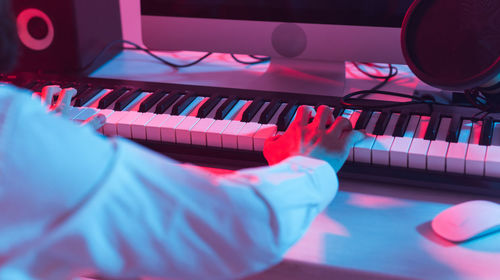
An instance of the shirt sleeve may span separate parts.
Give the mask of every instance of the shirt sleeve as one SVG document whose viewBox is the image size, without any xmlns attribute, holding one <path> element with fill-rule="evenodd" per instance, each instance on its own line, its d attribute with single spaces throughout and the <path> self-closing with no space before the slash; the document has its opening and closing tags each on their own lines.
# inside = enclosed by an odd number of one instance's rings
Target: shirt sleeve
<svg viewBox="0 0 500 280">
<path fill-rule="evenodd" d="M 336 193 L 338 184 L 335 172 L 326 162 L 306 157 L 292 157 L 274 166 L 243 170 L 226 175 L 216 175 L 194 166 L 181 164 L 124 139 L 107 140 L 96 134 L 34 109 L 14 114 L 20 123 L 30 119 L 36 123 L 28 125 L 25 132 L 30 140 L 22 143 L 38 146 L 27 151 L 15 150 L 18 155 L 12 155 L 10 150 L 1 150 L 8 157 L 2 168 L 9 173 L 0 175 L 0 181 L 7 194 L 1 196 L 2 202 L 11 200 L 12 212 L 18 211 L 22 219 L 10 219 L 0 212 L 0 226 L 8 225 L 9 234 L 0 233 L 0 244 L 12 244 L 0 249 L 5 261 L 0 266 L 0 279 L 70 279 L 76 276 L 102 275 L 109 277 L 129 277 L 148 276 L 172 279 L 234 279 L 260 271 L 280 261 L 286 250 L 300 238 L 316 215 L 326 207 Z M 13 181 L 10 174 L 31 178 L 33 172 L 39 180 L 23 179 L 14 190 L 3 183 Z M 35 158 L 38 164 L 4 166 L 16 156 L 21 163 Z M 11 133 L 11 142 L 20 137 L 15 129 L 4 127 L 3 131 Z M 48 127 L 45 131 L 31 132 L 32 126 Z M 49 156 L 53 146 L 57 146 L 57 156 Z M 44 176 L 50 176 L 57 178 L 44 182 Z M 30 228 L 31 222 L 38 227 L 36 231 Z M 44 172 L 35 171 L 31 168 L 43 168 Z M 82 149 L 83 153 L 74 153 L 74 149 Z M 61 182 L 57 177 L 60 173 L 64 174 Z M 30 233 L 17 236 L 24 231 Z"/>
</svg>

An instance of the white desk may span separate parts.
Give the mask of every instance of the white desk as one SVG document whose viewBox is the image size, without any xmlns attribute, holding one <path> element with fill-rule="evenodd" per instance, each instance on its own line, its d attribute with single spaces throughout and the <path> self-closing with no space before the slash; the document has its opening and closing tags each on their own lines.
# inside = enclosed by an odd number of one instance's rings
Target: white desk
<svg viewBox="0 0 500 280">
<path fill-rule="evenodd" d="M 384 185 L 359 181 L 341 180 L 341 191 L 325 212 L 316 219 L 307 233 L 287 254 L 283 263 L 261 274 L 247 279 L 409 279 L 500 279 L 500 233 L 459 245 L 450 243 L 438 237 L 431 231 L 429 223 L 436 214 L 453 204 L 473 199 L 487 199 L 489 198 L 457 193 L 436 191 L 388 184 Z M 235 63 L 225 55 L 215 55 L 199 65 L 190 68 L 177 71 L 158 63 L 144 54 L 132 51 L 126 51 L 94 73 L 94 77 L 118 78 L 136 80 L 217 86 L 259 88 L 254 79 L 265 71 L 266 65 L 247 67 Z M 367 79 L 348 68 L 347 92 L 353 89 L 369 88 L 374 82 Z M 409 92 L 418 84 L 417 80 L 407 73 L 403 75 L 387 88 Z M 183 53 L 170 56 L 181 61 L 197 57 L 197 53 Z M 500 198 L 492 199 L 500 203 Z"/>
</svg>

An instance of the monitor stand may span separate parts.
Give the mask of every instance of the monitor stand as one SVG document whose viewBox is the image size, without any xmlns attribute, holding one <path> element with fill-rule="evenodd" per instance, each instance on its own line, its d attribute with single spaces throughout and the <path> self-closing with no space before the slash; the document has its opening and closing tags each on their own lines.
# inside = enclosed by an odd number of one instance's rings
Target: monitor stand
<svg viewBox="0 0 500 280">
<path fill-rule="evenodd" d="M 331 62 L 298 59 L 276 58 L 272 58 L 268 69 L 255 81 L 260 83 L 260 87 L 268 89 L 279 89 L 279 91 L 328 96 L 343 96 L 345 85 L 345 62 Z"/>
</svg>

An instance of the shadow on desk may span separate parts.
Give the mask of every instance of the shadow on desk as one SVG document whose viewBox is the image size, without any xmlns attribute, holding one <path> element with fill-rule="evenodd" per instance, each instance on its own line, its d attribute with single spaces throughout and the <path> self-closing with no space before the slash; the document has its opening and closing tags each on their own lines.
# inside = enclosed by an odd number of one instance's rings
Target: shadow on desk
<svg viewBox="0 0 500 280">
<path fill-rule="evenodd" d="M 355 270 L 335 268 L 335 269 L 323 266 L 313 264 L 291 261 L 284 261 L 268 270 L 259 274 L 243 279 L 246 280 L 305 280 L 349 279 L 359 279 L 382 280 L 403 280 L 416 279 L 414 278 L 401 277 L 382 275 Z"/>
</svg>

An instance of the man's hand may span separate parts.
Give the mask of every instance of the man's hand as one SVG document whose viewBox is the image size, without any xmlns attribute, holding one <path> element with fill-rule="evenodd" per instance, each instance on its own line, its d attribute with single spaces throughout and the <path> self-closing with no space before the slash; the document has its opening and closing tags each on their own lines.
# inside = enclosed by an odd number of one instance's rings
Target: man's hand
<svg viewBox="0 0 500 280">
<path fill-rule="evenodd" d="M 40 96 L 43 105 L 47 107 L 48 111 L 58 114 L 64 117 L 68 116 L 68 113 L 71 108 L 70 104 L 72 99 L 77 93 L 76 89 L 72 88 L 68 88 L 62 89 L 58 86 L 45 86 L 40 93 L 34 93 L 33 96 Z M 82 122 L 82 126 L 90 126 L 96 130 L 102 127 L 106 120 L 105 116 L 101 114 L 98 114 L 93 116 Z M 55 104 L 53 101 L 56 95 L 58 96 Z"/>
<path fill-rule="evenodd" d="M 347 159 L 351 148 L 365 137 L 362 132 L 354 130 L 349 120 L 341 117 L 334 120 L 333 113 L 329 107 L 323 105 L 318 108 L 317 114 L 310 106 L 300 106 L 295 119 L 290 125 L 288 129 L 283 135 L 274 136 L 266 141 L 264 147 L 264 155 L 270 165 L 275 164 L 291 156 L 300 155 L 307 156 L 327 161 L 337 173 Z M 309 121 L 313 117 L 315 118 L 310 124 Z"/>
</svg>

